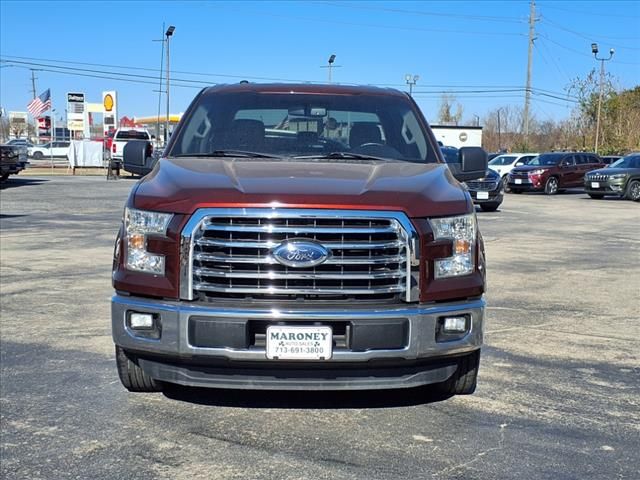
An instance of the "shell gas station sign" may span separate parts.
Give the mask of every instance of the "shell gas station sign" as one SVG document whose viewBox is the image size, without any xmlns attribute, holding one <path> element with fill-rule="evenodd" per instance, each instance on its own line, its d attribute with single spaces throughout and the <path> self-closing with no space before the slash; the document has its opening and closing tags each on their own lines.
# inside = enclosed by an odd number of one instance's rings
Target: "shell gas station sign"
<svg viewBox="0 0 640 480">
<path fill-rule="evenodd" d="M 102 95 L 103 123 L 105 133 L 117 128 L 117 95 L 115 91 L 104 91 Z"/>
</svg>

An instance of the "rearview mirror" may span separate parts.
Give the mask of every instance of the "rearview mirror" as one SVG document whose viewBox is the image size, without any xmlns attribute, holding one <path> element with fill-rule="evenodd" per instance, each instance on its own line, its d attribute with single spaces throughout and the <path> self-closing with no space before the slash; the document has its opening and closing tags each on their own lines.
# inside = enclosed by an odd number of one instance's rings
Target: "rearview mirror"
<svg viewBox="0 0 640 480">
<path fill-rule="evenodd" d="M 324 117 L 327 113 L 326 108 L 320 107 L 301 106 L 299 107 L 292 107 L 288 109 L 288 116 L 307 117 Z"/>
<path fill-rule="evenodd" d="M 486 174 L 488 165 L 487 154 L 481 147 L 463 147 L 458 150 L 458 158 L 456 163 L 448 163 L 450 169 L 453 175 L 458 181 L 463 182 L 483 178 Z"/>
</svg>

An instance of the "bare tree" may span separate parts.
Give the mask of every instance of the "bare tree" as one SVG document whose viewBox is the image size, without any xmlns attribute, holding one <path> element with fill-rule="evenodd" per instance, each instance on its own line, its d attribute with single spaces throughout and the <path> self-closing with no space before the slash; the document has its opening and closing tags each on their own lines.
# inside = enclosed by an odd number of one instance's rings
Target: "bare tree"
<svg viewBox="0 0 640 480">
<path fill-rule="evenodd" d="M 441 102 L 438 117 L 439 124 L 453 124 L 458 125 L 463 115 L 463 108 L 461 104 L 457 102 L 454 96 L 446 94 L 443 94 L 441 98 Z M 451 112 L 455 106 L 455 113 Z"/>
</svg>

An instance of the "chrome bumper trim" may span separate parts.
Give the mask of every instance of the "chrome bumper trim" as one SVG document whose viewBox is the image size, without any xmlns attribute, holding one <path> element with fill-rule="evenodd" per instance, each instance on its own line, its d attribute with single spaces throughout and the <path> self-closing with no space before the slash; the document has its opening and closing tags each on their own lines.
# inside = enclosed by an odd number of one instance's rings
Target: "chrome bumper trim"
<svg viewBox="0 0 640 480">
<path fill-rule="evenodd" d="M 266 359 L 264 348 L 252 347 L 245 349 L 194 347 L 188 343 L 189 316 L 274 321 L 298 320 L 313 321 L 350 321 L 384 319 L 406 319 L 409 323 L 409 342 L 404 349 L 358 351 L 334 350 L 332 359 L 325 362 L 359 362 L 381 358 L 414 359 L 436 357 L 473 351 L 482 345 L 486 301 L 482 298 L 470 301 L 406 306 L 373 306 L 369 308 L 319 309 L 236 308 L 155 300 L 115 295 L 112 299 L 112 330 L 114 342 L 125 349 L 172 357 L 208 356 L 232 360 L 273 362 Z M 471 318 L 471 329 L 462 339 L 445 342 L 435 342 L 435 330 L 438 317 L 452 314 L 468 314 Z M 126 325 L 127 311 L 152 313 L 159 316 L 162 326 L 162 337 L 158 340 L 136 336 Z"/>
</svg>

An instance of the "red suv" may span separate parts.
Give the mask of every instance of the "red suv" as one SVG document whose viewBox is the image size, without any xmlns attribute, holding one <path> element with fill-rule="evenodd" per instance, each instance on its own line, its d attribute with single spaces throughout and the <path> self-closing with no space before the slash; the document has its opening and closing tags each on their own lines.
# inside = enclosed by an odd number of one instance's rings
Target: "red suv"
<svg viewBox="0 0 640 480">
<path fill-rule="evenodd" d="M 605 165 L 598 155 L 592 153 L 576 152 L 553 152 L 542 154 L 534 158 L 525 166 L 521 166 L 513 169 L 508 178 L 508 185 L 512 193 L 520 193 L 524 191 L 543 191 L 550 196 L 565 188 L 576 187 L 582 187 L 585 173 L 591 170 L 604 167 Z"/>
</svg>

